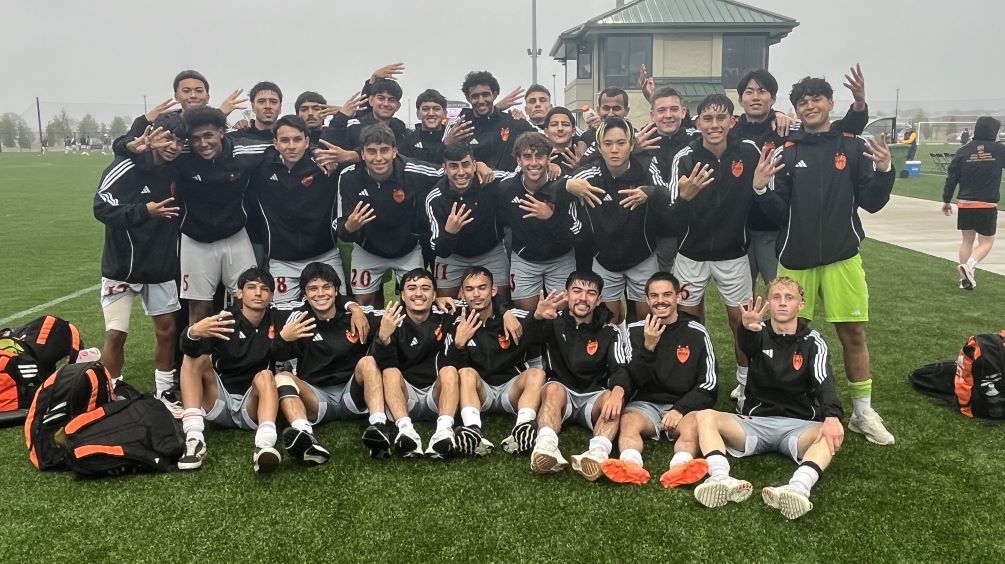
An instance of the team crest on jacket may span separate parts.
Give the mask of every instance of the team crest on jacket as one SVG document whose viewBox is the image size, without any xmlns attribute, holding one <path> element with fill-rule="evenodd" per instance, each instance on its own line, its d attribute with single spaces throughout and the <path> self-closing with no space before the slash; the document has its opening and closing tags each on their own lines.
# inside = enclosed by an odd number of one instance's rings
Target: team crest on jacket
<svg viewBox="0 0 1005 564">
<path fill-rule="evenodd" d="M 796 351 L 792 357 L 792 366 L 796 371 L 800 370 L 803 365 L 804 361 L 803 354 L 802 356 L 801 352 Z"/>
<path fill-rule="evenodd" d="M 350 329 L 351 330 L 346 330 L 345 335 L 347 340 L 351 343 L 355 344 L 359 342 L 359 336 L 354 332 Z"/>
<path fill-rule="evenodd" d="M 683 345 L 677 347 L 676 351 L 676 355 L 680 363 L 686 363 L 690 356 L 690 350 L 689 346 Z"/>
<path fill-rule="evenodd" d="M 507 350 L 510 346 L 511 342 L 507 334 L 504 332 L 498 336 L 498 342 L 501 349 Z"/>
<path fill-rule="evenodd" d="M 275 327 L 270 325 L 268 333 L 268 339 L 273 340 L 275 339 Z"/>
<path fill-rule="evenodd" d="M 442 341 L 443 337 L 442 325 L 438 325 L 435 330 L 434 332 L 434 336 L 437 342 L 438 341 Z"/>
<path fill-rule="evenodd" d="M 599 348 L 599 341 L 591 339 L 587 342 L 586 346 L 586 350 L 589 355 L 592 356 L 596 354 Z"/>
<path fill-rule="evenodd" d="M 836 169 L 840 171 L 845 169 L 847 164 L 847 156 L 843 153 L 837 153 L 835 156 L 835 165 Z"/>
<path fill-rule="evenodd" d="M 500 137 L 503 142 L 507 142 L 510 136 L 510 132 L 509 128 L 502 128 L 500 131 Z"/>
<path fill-rule="evenodd" d="M 301 180 L 301 184 L 304 188 L 308 188 L 313 184 L 314 180 L 313 174 L 305 177 Z"/>
<path fill-rule="evenodd" d="M 774 152 L 775 148 L 776 150 L 776 145 L 774 141 L 765 141 L 763 144 L 762 149 L 767 149 L 769 154 Z"/>
<path fill-rule="evenodd" d="M 734 177 L 738 178 L 742 176 L 744 168 L 743 162 L 739 160 L 733 162 L 731 167 L 731 171 Z"/>
<path fill-rule="evenodd" d="M 402 187 L 397 187 L 392 192 L 392 197 L 395 202 L 399 204 L 403 203 L 405 199 L 405 193 Z"/>
</svg>

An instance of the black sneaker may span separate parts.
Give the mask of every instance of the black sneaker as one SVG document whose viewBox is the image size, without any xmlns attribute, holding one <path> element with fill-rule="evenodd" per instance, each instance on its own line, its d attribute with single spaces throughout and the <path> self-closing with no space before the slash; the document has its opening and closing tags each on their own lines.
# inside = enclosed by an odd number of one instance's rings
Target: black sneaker
<svg viewBox="0 0 1005 564">
<path fill-rule="evenodd" d="M 501 446 L 505 452 L 516 455 L 528 452 L 533 449 L 536 436 L 536 428 L 533 422 L 526 422 L 514 427 L 510 435 L 501 442 Z"/>
<path fill-rule="evenodd" d="M 322 446 L 318 442 L 313 434 L 290 427 L 284 430 L 282 435 L 285 448 L 291 457 L 304 463 L 309 466 L 315 466 L 327 463 L 331 456 L 329 452 Z"/>
<path fill-rule="evenodd" d="M 205 443 L 198 439 L 186 439 L 185 448 L 185 453 L 178 461 L 177 466 L 179 470 L 194 470 L 200 468 L 207 453 L 207 448 Z"/>
<path fill-rule="evenodd" d="M 485 456 L 492 453 L 494 445 L 483 437 L 480 426 L 473 425 L 471 426 L 460 426 L 455 429 L 456 451 L 462 454 L 469 455 Z"/>
<path fill-rule="evenodd" d="M 386 459 L 390 457 L 391 442 L 389 425 L 385 423 L 381 424 L 372 424 L 365 430 L 362 436 L 362 441 L 369 450 L 370 458 L 379 459 Z"/>
<path fill-rule="evenodd" d="M 399 429 L 398 433 L 395 439 L 394 444 L 395 449 L 403 458 L 410 458 L 421 457 L 423 454 L 421 438 L 412 426 L 406 429 Z"/>
</svg>

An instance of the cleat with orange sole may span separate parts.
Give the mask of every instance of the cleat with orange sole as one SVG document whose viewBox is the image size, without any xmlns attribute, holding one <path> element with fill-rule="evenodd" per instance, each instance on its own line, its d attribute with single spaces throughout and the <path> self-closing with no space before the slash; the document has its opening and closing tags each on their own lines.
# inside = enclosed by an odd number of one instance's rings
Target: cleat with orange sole
<svg viewBox="0 0 1005 564">
<path fill-rule="evenodd" d="M 642 466 L 634 462 L 617 459 L 608 459 L 601 464 L 601 469 L 604 475 L 610 480 L 616 483 L 642 485 L 646 484 L 650 478 L 649 472 Z"/>
<path fill-rule="evenodd" d="M 660 476 L 660 483 L 666 488 L 676 488 L 681 486 L 694 484 L 698 482 L 707 475 L 708 469 L 708 462 L 704 459 L 692 459 L 686 463 L 677 465 L 669 469 Z"/>
</svg>

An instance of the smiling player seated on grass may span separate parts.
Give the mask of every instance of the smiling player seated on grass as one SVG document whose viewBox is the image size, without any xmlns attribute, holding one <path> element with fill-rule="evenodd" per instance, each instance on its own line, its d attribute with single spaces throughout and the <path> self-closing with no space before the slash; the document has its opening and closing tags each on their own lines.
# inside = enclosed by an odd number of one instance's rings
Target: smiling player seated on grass
<svg viewBox="0 0 1005 564">
<path fill-rule="evenodd" d="M 829 367 L 827 346 L 822 337 L 798 316 L 804 305 L 803 288 L 791 278 L 780 277 L 769 284 L 766 303 L 759 297 L 745 305 L 737 341 L 750 360 L 750 369 L 745 391 L 746 399 L 740 415 L 709 410 L 697 413 L 697 433 L 701 449 L 708 464 L 709 477 L 695 489 L 694 495 L 703 506 L 717 507 L 747 499 L 753 490 L 750 482 L 731 477 L 726 451 L 739 458 L 773 451 L 790 457 L 799 464 L 787 485 L 763 488 L 762 497 L 766 504 L 778 510 L 788 519 L 796 519 L 811 510 L 810 492 L 841 446 L 844 436 L 842 422 L 843 412 Z M 767 322 L 762 321 L 766 311 L 770 314 Z"/>
</svg>

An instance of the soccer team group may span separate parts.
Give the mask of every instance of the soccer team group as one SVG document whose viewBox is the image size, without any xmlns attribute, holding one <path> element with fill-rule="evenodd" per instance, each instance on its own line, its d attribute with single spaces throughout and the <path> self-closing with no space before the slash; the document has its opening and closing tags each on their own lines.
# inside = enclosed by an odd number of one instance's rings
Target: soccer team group
<svg viewBox="0 0 1005 564">
<path fill-rule="evenodd" d="M 788 484 L 762 489 L 763 500 L 791 520 L 811 510 L 810 491 L 844 441 L 843 410 L 832 376 L 827 342 L 807 324 L 821 295 L 841 343 L 854 409 L 847 426 L 875 444 L 895 441 L 870 403 L 872 384 L 865 330 L 870 303 L 859 248 L 863 234 L 857 208 L 876 213 L 888 201 L 895 177 L 886 141 L 858 138 L 868 119 L 862 72 L 856 67 L 845 77 L 855 101 L 844 117 L 832 123 L 833 89 L 824 79 L 804 77 L 789 93 L 798 121 L 773 110 L 779 85 L 767 70 L 751 71 L 737 85 L 742 112 L 723 94 L 708 95 L 691 115 L 680 92 L 639 80 L 651 107 L 651 122 L 637 131 L 627 119 L 630 97 L 620 88 L 602 90 L 582 133 L 571 110 L 552 106 L 550 92 L 538 85 L 500 97 L 500 83 L 487 71 L 467 73 L 460 90 L 471 106 L 449 121 L 445 96 L 433 89 L 416 96 L 417 125 L 411 129 L 394 117 L 401 103 L 400 64 L 381 67 L 340 107 L 311 91 L 297 97 L 294 115 L 280 115 L 283 95 L 278 85 L 264 81 L 212 108 L 207 78 L 191 69 L 174 78 L 174 96 L 139 118 L 114 147 L 116 158 L 100 178 L 93 213 L 106 226 L 100 297 L 107 331 L 102 360 L 113 377 L 121 377 L 132 303 L 138 294 L 155 327 L 155 392 L 181 420 L 187 444 L 179 469 L 199 469 L 207 456 L 205 423 L 254 431 L 254 471 L 274 471 L 281 463 L 277 420 L 289 422 L 280 435 L 288 456 L 311 466 L 330 459 L 313 426 L 341 419 L 369 418 L 362 440 L 373 458 L 486 456 L 495 448 L 482 431 L 482 413 L 514 415 L 514 427 L 499 446 L 510 454 L 530 453 L 530 469 L 543 475 L 571 468 L 587 479 L 639 484 L 650 481 L 642 456 L 646 438 L 674 440 L 674 455 L 659 481 L 668 488 L 694 484 L 698 502 L 712 508 L 749 498 L 753 485 L 731 475 L 728 458 L 778 451 L 799 464 Z M 704 317 L 705 292 L 713 280 L 727 311 L 736 360 L 736 413 L 714 411 L 721 377 Z M 588 451 L 564 459 L 558 432 L 572 423 L 592 432 Z M 249 105 L 255 119 L 228 124 L 228 113 Z M 384 275 L 394 276 L 398 297 L 384 303 Z M 435 420 L 435 431 L 424 442 L 413 421 Z M 235 305 L 220 310 L 218 288 L 229 290 Z"/>
</svg>

